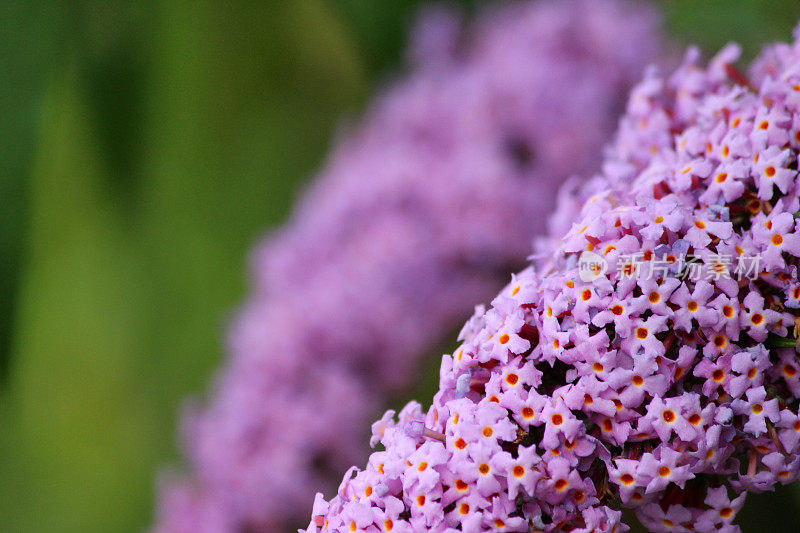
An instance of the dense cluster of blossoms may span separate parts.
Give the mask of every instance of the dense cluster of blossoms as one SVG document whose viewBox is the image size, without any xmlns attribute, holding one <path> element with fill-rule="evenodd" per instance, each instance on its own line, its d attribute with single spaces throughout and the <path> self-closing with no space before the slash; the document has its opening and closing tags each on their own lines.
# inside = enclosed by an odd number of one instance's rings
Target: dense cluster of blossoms
<svg viewBox="0 0 800 533">
<path fill-rule="evenodd" d="M 157 531 L 256 531 L 276 529 L 308 515 L 308 495 L 323 486 L 331 486 L 347 465 L 365 460 L 368 425 L 388 394 L 408 385 L 421 355 L 432 348 L 474 302 L 491 296 L 503 283 L 508 271 L 523 265 L 533 237 L 553 205 L 558 183 L 570 173 L 596 171 L 596 154 L 614 127 L 626 93 L 658 51 L 658 23 L 650 9 L 620 1 L 577 0 L 518 4 L 487 11 L 465 28 L 454 13 L 437 9 L 424 18 L 412 46 L 413 74 L 399 81 L 368 110 L 360 127 L 346 133 L 285 227 L 270 237 L 254 256 L 255 290 L 233 324 L 228 360 L 209 405 L 189 413 L 184 431 L 191 475 L 184 479 L 164 479 Z"/>
<path fill-rule="evenodd" d="M 703 69 L 693 49 L 673 75 L 665 79 L 653 68 L 633 92 L 615 141 L 608 150 L 601 175 L 579 187 L 566 189 L 554 224 L 559 228 L 572 221 L 562 238 L 544 242 L 540 262 L 517 275 L 486 310 L 480 307 L 461 333 L 462 346 L 441 361 L 440 386 L 427 413 L 416 402 L 404 407 L 396 421 L 391 411 L 373 426 L 373 444 L 380 441 L 385 449 L 372 454 L 365 469 L 350 469 L 330 502 L 318 494 L 308 531 L 519 531 L 610 532 L 627 530 L 620 511 L 631 507 L 650 532 L 738 532 L 733 521 L 747 494 L 794 481 L 800 474 L 800 362 L 796 337 L 800 328 L 800 220 L 800 181 L 797 168 L 800 145 L 800 44 L 777 45 L 765 51 L 746 77 L 733 66 L 740 51 L 729 44 Z M 590 252 L 619 267 L 586 271 L 580 256 Z M 738 271 L 742 257 L 760 258 L 756 272 Z M 676 258 L 688 253 L 697 258 L 695 277 Z"/>
</svg>

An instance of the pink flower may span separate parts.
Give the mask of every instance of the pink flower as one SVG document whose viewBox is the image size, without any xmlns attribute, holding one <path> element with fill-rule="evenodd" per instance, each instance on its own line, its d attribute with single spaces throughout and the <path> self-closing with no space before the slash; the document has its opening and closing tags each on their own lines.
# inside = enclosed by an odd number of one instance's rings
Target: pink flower
<svg viewBox="0 0 800 533">
<path fill-rule="evenodd" d="M 366 443 L 359 437 L 387 396 L 402 393 L 417 374 L 420 361 L 464 315 L 468 305 L 487 298 L 500 288 L 508 269 L 524 263 L 534 236 L 543 233 L 558 185 L 570 175 L 598 169 L 597 151 L 609 140 L 626 92 L 648 60 L 657 58 L 656 20 L 651 11 L 619 0 L 575 0 L 490 7 L 465 26 L 462 14 L 445 8 L 427 12 L 413 36 L 407 75 L 399 76 L 368 106 L 361 120 L 342 129 L 325 164 L 300 198 L 287 223 L 270 234 L 253 254 L 253 288 L 230 329 L 226 361 L 205 404 L 198 403 L 184 419 L 186 478 L 163 485 L 157 531 L 197 530 L 190 514 L 205 516 L 216 531 L 268 531 L 290 528 L 305 517 L 308 496 L 318 487 L 333 488 L 333 474 L 367 457 Z M 504 362 L 529 349 L 530 341 L 511 316 L 483 338 Z M 513 306 L 532 296 L 529 286 L 505 291 Z M 466 353 L 451 360 L 459 375 L 476 362 Z M 469 375 L 459 394 L 474 397 L 484 383 L 472 384 Z M 384 420 L 374 428 L 374 445 L 392 432 Z M 427 505 L 417 524 L 427 522 L 431 506 Z M 391 518 L 399 531 L 409 523 Z M 472 345 L 472 355 L 486 353 Z"/>
<path fill-rule="evenodd" d="M 435 394 L 426 418 L 432 431 L 443 432 L 450 459 L 438 468 L 455 473 L 469 471 L 468 496 L 450 493 L 447 506 L 479 507 L 483 515 L 469 514 L 469 523 L 447 513 L 434 527 L 481 531 L 507 526 L 506 518 L 523 518 L 512 527 L 548 531 L 624 530 L 620 510 L 631 507 L 648 530 L 656 532 L 737 532 L 733 521 L 747 493 L 765 491 L 796 479 L 800 470 L 800 349 L 792 331 L 800 326 L 800 309 L 785 304 L 800 264 L 800 252 L 789 246 L 751 272 L 718 269 L 726 261 L 742 263 L 767 247 L 772 236 L 757 227 L 793 236 L 795 227 L 787 222 L 800 208 L 800 178 L 774 186 L 768 200 L 759 197 L 760 184 L 755 165 L 775 144 L 798 136 L 800 123 L 782 117 L 800 114 L 793 78 L 800 69 L 800 41 L 765 57 L 771 68 L 760 67 L 755 89 L 733 70 L 739 48 L 727 46 L 704 69 L 698 65 L 697 52 L 691 49 L 678 71 L 664 81 L 652 70 L 634 91 L 614 144 L 608 149 L 602 173 L 580 187 L 568 188 L 557 216 L 558 236 L 539 242 L 537 263 L 514 277 L 513 283 L 531 288 L 523 303 L 498 297 L 482 318 L 473 319 L 457 353 L 469 353 L 484 386 L 474 387 L 466 397 L 455 399 L 456 370 L 445 356 L 440 374 L 441 389 Z M 499 384 L 512 361 L 484 341 L 511 317 L 521 318 L 530 349 L 513 355 L 513 370 L 529 365 L 542 373 L 536 384 L 502 388 Z M 502 436 L 482 438 L 475 434 L 479 418 L 504 410 L 510 425 Z M 601 256 L 618 253 L 619 268 L 596 271 L 590 280 L 579 262 L 585 251 Z M 717 168 L 747 167 L 736 179 L 742 186 L 704 194 Z M 509 480 L 508 473 L 524 455 L 539 473 L 535 485 Z M 400 464 L 413 452 L 393 430 L 383 443 Z M 665 204 L 687 213 L 670 228 L 657 218 Z M 405 494 L 415 491 L 415 479 L 386 474 L 387 481 Z M 337 513 L 350 502 L 337 495 L 326 514 Z M 608 305 L 630 311 L 630 320 L 616 320 Z M 682 265 L 668 256 L 692 252 L 695 258 Z M 800 144 L 787 149 L 795 162 Z"/>
</svg>

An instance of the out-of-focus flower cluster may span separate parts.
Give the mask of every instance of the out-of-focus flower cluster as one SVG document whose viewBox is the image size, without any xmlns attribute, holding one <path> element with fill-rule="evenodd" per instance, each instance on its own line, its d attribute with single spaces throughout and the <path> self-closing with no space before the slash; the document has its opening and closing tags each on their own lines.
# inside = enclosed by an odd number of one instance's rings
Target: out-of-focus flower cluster
<svg viewBox="0 0 800 533">
<path fill-rule="evenodd" d="M 650 532 L 738 532 L 733 522 L 748 492 L 766 491 L 800 476 L 800 364 L 796 337 L 800 328 L 800 284 L 797 273 L 800 244 L 798 154 L 800 147 L 800 43 L 769 48 L 753 66 L 749 79 L 733 66 L 740 51 L 731 44 L 702 69 L 692 49 L 676 72 L 666 80 L 652 69 L 633 93 L 614 144 L 608 150 L 602 174 L 573 193 L 565 191 L 555 226 L 574 221 L 564 238 L 545 244 L 549 257 L 536 274 L 533 266 L 514 277 L 487 311 L 480 307 L 461 333 L 462 346 L 442 360 L 439 389 L 428 412 L 411 402 L 395 420 L 391 411 L 373 426 L 373 444 L 380 441 L 386 450 L 374 452 L 364 470 L 350 469 L 330 503 L 318 494 L 309 531 L 625 531 L 620 510 L 631 507 Z M 579 257 L 588 251 L 623 268 L 586 270 Z M 699 259 L 701 276 L 691 279 L 674 257 L 688 252 Z M 761 257 L 758 272 L 735 277 L 739 257 Z M 641 251 L 644 261 L 625 263 L 624 258 Z"/>
<path fill-rule="evenodd" d="M 454 13 L 437 9 L 423 18 L 412 47 L 413 74 L 397 82 L 367 111 L 363 123 L 339 142 L 324 170 L 307 191 L 287 226 L 270 237 L 254 256 L 255 290 L 235 321 L 230 339 L 230 355 L 209 405 L 190 414 L 184 433 L 192 475 L 188 480 L 168 480 L 163 488 L 158 531 L 267 530 L 307 516 L 308 497 L 367 454 L 362 436 L 387 394 L 407 386 L 422 354 L 442 338 L 469 305 L 496 292 L 508 271 L 523 264 L 533 236 L 543 227 L 560 182 L 572 172 L 596 171 L 596 154 L 612 132 L 627 91 L 657 52 L 658 23 L 649 9 L 623 2 L 581 0 L 512 5 L 485 13 L 465 28 Z"/>
</svg>

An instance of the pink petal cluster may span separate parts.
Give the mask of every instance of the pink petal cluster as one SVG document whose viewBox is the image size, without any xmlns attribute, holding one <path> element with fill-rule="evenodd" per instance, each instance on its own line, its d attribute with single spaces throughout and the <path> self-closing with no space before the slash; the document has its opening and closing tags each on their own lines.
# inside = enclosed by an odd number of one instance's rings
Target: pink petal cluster
<svg viewBox="0 0 800 533">
<path fill-rule="evenodd" d="M 233 324 L 229 357 L 209 404 L 189 415 L 184 433 L 192 476 L 164 481 L 157 531 L 258 531 L 278 528 L 308 515 L 308 495 L 333 481 L 334 474 L 367 456 L 362 437 L 387 395 L 408 385 L 420 359 L 462 315 L 464 308 L 498 290 L 507 271 L 520 266 L 555 199 L 556 186 L 572 172 L 596 170 L 594 155 L 612 131 L 625 94 L 657 52 L 657 21 L 650 9 L 620 1 L 577 0 L 513 5 L 486 12 L 465 28 L 454 14 L 438 10 L 423 20 L 413 46 L 414 72 L 397 82 L 367 110 L 362 124 L 339 142 L 325 168 L 305 193 L 288 224 L 269 238 L 255 255 L 255 290 Z"/>
<path fill-rule="evenodd" d="M 532 239 L 554 203 L 557 186 L 569 173 L 596 170 L 594 154 L 608 138 L 627 91 L 657 52 L 657 20 L 649 9 L 619 1 L 578 0 L 514 5 L 489 11 L 464 28 L 455 13 L 439 10 L 424 17 L 412 46 L 414 72 L 398 81 L 369 108 L 361 125 L 341 139 L 324 169 L 304 195 L 288 224 L 265 241 L 255 255 L 255 290 L 233 324 L 228 360 L 208 405 L 189 414 L 184 433 L 192 475 L 189 479 L 165 481 L 157 531 L 195 531 L 271 530 L 302 519 L 308 511 L 308 495 L 332 482 L 337 472 L 367 456 L 362 436 L 388 394 L 408 386 L 420 355 L 431 349 L 469 304 L 496 292 L 508 270 L 522 265 Z"/>
<path fill-rule="evenodd" d="M 748 492 L 766 491 L 800 477 L 800 280 L 800 177 L 800 42 L 768 48 L 746 78 L 734 65 L 740 50 L 730 44 L 703 69 L 693 49 L 668 79 L 651 70 L 633 92 L 614 144 L 608 150 L 601 174 L 576 190 L 565 190 L 555 226 L 571 224 L 561 239 L 544 242 L 550 259 L 515 276 L 487 310 L 480 308 L 461 332 L 462 345 L 441 363 L 440 386 L 427 413 L 413 401 L 395 418 L 391 411 L 373 426 L 373 443 L 380 441 L 385 450 L 373 452 L 364 470 L 351 468 L 330 502 L 318 494 L 308 531 L 470 531 L 622 532 L 629 528 L 621 521 L 622 509 L 631 507 L 650 532 L 739 532 L 733 521 Z"/>
</svg>

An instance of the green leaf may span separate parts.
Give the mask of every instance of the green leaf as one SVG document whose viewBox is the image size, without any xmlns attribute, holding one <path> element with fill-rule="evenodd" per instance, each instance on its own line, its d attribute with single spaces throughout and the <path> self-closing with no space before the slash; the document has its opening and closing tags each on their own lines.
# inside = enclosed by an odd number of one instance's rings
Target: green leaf
<svg viewBox="0 0 800 533">
<path fill-rule="evenodd" d="M 149 415 L 148 404 L 131 373 L 140 352 L 138 337 L 142 328 L 143 304 L 148 285 L 143 277 L 142 256 L 135 244 L 125 237 L 108 201 L 103 187 L 105 170 L 92 127 L 92 120 L 78 82 L 75 68 L 69 68 L 52 83 L 44 107 L 40 141 L 32 181 L 29 255 L 20 293 L 18 326 L 13 349 L 14 364 L 5 407 L 10 431 L 2 446 L 7 448 L 4 483 L 9 494 L 2 498 L 2 531 L 119 531 L 132 522 L 138 509 L 130 503 L 131 488 L 146 486 L 151 475 L 141 469 L 158 438 Z"/>
<path fill-rule="evenodd" d="M 62 28 L 63 10 L 56 4 L 45 6 L 27 2 L 2 2 L 0 6 L 0 21 L 14 22 L 4 24 L 0 33 L 0 76 L 4 81 L 0 94 L 0 115 L 2 122 L 0 129 L 0 146 L 2 150 L 2 171 L 0 177 L 0 388 L 2 389 L 6 376 L 15 301 L 22 256 L 25 249 L 25 223 L 27 215 L 28 171 L 33 158 L 37 110 L 49 68 L 54 62 L 52 56 L 57 47 Z"/>
<path fill-rule="evenodd" d="M 764 344 L 769 348 L 779 348 L 788 347 L 790 348 L 798 346 L 798 339 L 791 335 L 785 337 L 781 337 L 777 335 L 770 333 L 767 339 Z"/>
</svg>

